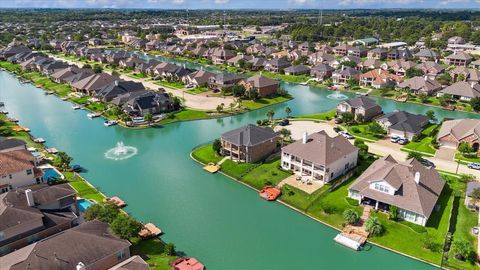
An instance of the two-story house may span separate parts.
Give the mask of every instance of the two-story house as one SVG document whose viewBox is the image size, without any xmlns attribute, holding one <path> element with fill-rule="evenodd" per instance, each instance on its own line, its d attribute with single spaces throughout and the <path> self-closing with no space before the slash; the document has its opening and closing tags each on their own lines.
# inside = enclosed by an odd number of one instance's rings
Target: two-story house
<svg viewBox="0 0 480 270">
<path fill-rule="evenodd" d="M 36 159 L 29 151 L 23 149 L 21 150 L 17 150 L 0 153 L 0 194 L 16 188 L 37 184 L 41 183 L 42 181 L 43 172 L 37 168 Z"/>
<path fill-rule="evenodd" d="M 351 113 L 355 120 L 367 122 L 373 119 L 373 118 L 382 114 L 382 107 L 378 105 L 375 101 L 369 98 L 364 96 L 358 97 L 343 101 L 338 104 L 336 110 L 337 116 L 339 116 L 343 113 L 347 112 Z"/>
</svg>

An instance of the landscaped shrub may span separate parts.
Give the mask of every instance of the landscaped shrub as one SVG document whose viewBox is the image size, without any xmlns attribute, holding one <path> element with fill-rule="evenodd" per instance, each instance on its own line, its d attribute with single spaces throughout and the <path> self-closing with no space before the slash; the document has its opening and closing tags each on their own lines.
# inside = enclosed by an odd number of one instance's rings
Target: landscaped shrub
<svg viewBox="0 0 480 270">
<path fill-rule="evenodd" d="M 384 230 L 384 229 L 383 225 L 379 222 L 377 217 L 369 217 L 365 222 L 365 230 L 369 232 L 371 236 L 379 236 L 383 234 Z"/>
<path fill-rule="evenodd" d="M 348 209 L 343 212 L 343 217 L 345 221 L 346 224 L 356 224 L 359 220 L 360 218 L 357 212 L 353 209 Z"/>
<path fill-rule="evenodd" d="M 469 241 L 459 238 L 461 239 L 455 239 L 452 244 L 451 250 L 453 253 L 456 259 L 463 261 L 464 261 L 469 258 L 471 254 L 473 251 L 472 247 Z"/>
<path fill-rule="evenodd" d="M 392 206 L 389 207 L 389 219 L 396 221 L 398 216 L 398 207 L 392 205 Z"/>
<path fill-rule="evenodd" d="M 359 133 L 360 131 L 358 127 L 352 127 L 351 130 L 353 133 Z"/>
<path fill-rule="evenodd" d="M 441 244 L 434 241 L 433 237 L 432 237 L 427 233 L 425 238 L 423 241 L 423 246 L 424 248 L 429 250 L 433 252 L 440 252 L 442 247 L 442 245 Z"/>
</svg>

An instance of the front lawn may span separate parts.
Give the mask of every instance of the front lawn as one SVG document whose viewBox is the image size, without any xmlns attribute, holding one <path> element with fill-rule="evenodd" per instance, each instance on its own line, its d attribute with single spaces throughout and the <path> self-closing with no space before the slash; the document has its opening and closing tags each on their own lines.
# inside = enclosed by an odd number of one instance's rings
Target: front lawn
<svg viewBox="0 0 480 270">
<path fill-rule="evenodd" d="M 403 150 L 408 151 L 415 151 L 427 154 L 428 155 L 434 156 L 437 150 L 433 147 L 432 143 L 434 139 L 435 135 L 438 130 L 438 125 L 433 124 L 431 125 L 430 125 L 422 131 L 422 133 L 420 141 L 416 142 L 412 141 L 403 147 Z"/>
<path fill-rule="evenodd" d="M 259 165 L 260 164 L 246 163 L 238 163 L 229 159 L 226 159 L 221 165 L 221 171 L 230 176 L 238 180 L 239 180 L 249 172 L 253 169 Z"/>
<path fill-rule="evenodd" d="M 476 163 L 480 163 L 480 157 L 468 157 L 470 156 L 464 157 L 462 153 L 456 153 L 455 156 L 455 160 L 461 160 L 463 164 L 464 163 L 468 163 L 472 162 Z"/>
<path fill-rule="evenodd" d="M 181 121 L 197 120 L 202 119 L 214 118 L 214 116 L 210 116 L 206 111 L 201 111 L 189 109 L 184 109 L 181 111 L 173 114 L 172 117 L 168 117 L 158 122 L 158 124 L 164 124 L 176 122 Z"/>
<path fill-rule="evenodd" d="M 162 81 L 156 81 L 154 82 L 155 84 L 169 88 L 178 89 L 183 89 L 185 87 L 183 83 L 179 82 L 177 82 L 171 81 L 171 82 L 164 80 L 160 80 Z"/>
<path fill-rule="evenodd" d="M 371 141 L 377 141 L 385 136 L 384 134 L 375 133 L 370 131 L 368 124 L 356 124 L 358 125 L 353 125 L 345 126 L 348 132 L 352 134 L 353 136 L 357 137 Z"/>
<path fill-rule="evenodd" d="M 262 98 L 255 100 L 243 100 L 241 101 L 241 105 L 249 110 L 253 110 L 261 108 L 267 106 L 287 101 L 293 98 L 290 96 L 285 97 L 283 96 L 276 96 L 274 97 L 270 97 Z"/>
<path fill-rule="evenodd" d="M 103 102 L 94 102 L 90 104 L 89 104 L 86 108 L 93 111 L 98 112 L 102 112 L 106 110 L 107 108 L 107 104 Z"/>
<path fill-rule="evenodd" d="M 187 90 L 184 91 L 190 94 L 195 95 L 206 92 L 207 90 L 208 92 L 208 88 L 206 87 L 194 87 L 196 88 L 191 88 Z"/>
<path fill-rule="evenodd" d="M 69 184 L 77 191 L 78 196 L 84 198 L 96 201 L 98 203 L 102 203 L 105 198 L 100 192 L 88 183 L 83 179 L 77 175 L 73 173 L 69 172 L 63 172 L 64 175 Z"/>
<path fill-rule="evenodd" d="M 292 174 L 288 173 L 290 172 L 285 171 L 280 168 L 280 158 L 272 161 L 266 162 L 256 167 L 241 179 L 244 182 L 258 189 L 262 188 L 266 185 L 271 185 L 276 186 L 280 182 Z"/>
</svg>

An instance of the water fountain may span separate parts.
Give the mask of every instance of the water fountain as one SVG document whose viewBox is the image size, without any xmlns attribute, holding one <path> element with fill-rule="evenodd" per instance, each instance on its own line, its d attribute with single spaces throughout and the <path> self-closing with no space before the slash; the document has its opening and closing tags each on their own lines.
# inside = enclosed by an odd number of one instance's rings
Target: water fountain
<svg viewBox="0 0 480 270">
<path fill-rule="evenodd" d="M 125 146 L 123 142 L 117 142 L 117 143 L 116 147 L 112 148 L 105 152 L 105 157 L 109 159 L 118 160 L 122 160 L 127 159 L 137 154 L 138 151 L 137 148 L 130 146 Z"/>
<path fill-rule="evenodd" d="M 345 95 L 337 91 L 334 92 L 334 93 L 327 96 L 327 98 L 335 100 L 343 100 L 348 99 L 348 96 Z"/>
</svg>

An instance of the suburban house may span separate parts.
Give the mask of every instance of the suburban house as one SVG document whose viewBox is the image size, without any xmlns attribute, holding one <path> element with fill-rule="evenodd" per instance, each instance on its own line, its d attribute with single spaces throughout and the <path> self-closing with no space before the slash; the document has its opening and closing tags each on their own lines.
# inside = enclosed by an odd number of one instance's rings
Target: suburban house
<svg viewBox="0 0 480 270">
<path fill-rule="evenodd" d="M 21 187 L 42 183 L 43 179 L 42 178 L 43 174 L 42 170 L 38 169 L 35 158 L 29 151 L 23 149 L 21 150 L 17 150 L 0 153 L 0 194 Z"/>
<path fill-rule="evenodd" d="M 395 85 L 403 80 L 402 78 L 389 72 L 379 68 L 379 69 L 372 70 L 360 75 L 360 79 L 359 81 L 360 85 L 369 86 L 371 86 L 375 88 L 382 88 Z"/>
<path fill-rule="evenodd" d="M 242 78 L 236 75 L 228 73 L 222 73 L 211 77 L 209 77 L 208 86 L 208 87 L 212 89 L 217 90 L 227 89 L 232 87 L 236 84 L 242 80 Z"/>
<path fill-rule="evenodd" d="M 471 145 L 475 152 L 478 152 L 480 149 L 480 120 L 474 119 L 457 119 L 453 120 L 447 120 L 443 122 L 437 136 L 437 140 L 440 146 L 453 149 L 457 149 L 460 143 L 467 143 Z"/>
<path fill-rule="evenodd" d="M 397 59 L 406 60 L 410 60 L 414 58 L 413 54 L 412 53 L 409 49 L 405 48 L 404 49 L 394 48 L 387 53 L 387 59 L 392 60 L 399 60 Z"/>
<path fill-rule="evenodd" d="M 406 80 L 402 82 L 397 85 L 397 88 L 402 89 L 410 89 L 414 94 L 418 94 L 423 93 L 430 96 L 442 89 L 442 86 L 436 80 L 432 79 L 431 80 L 428 76 L 420 77 L 422 76 L 417 76 Z"/>
<path fill-rule="evenodd" d="M 192 85 L 196 87 L 204 86 L 208 85 L 209 79 L 211 77 L 215 76 L 215 74 L 204 70 L 199 70 L 183 76 L 181 81 L 187 85 Z"/>
<path fill-rule="evenodd" d="M 459 81 L 443 89 L 437 93 L 437 96 L 441 96 L 447 94 L 447 95 L 451 95 L 453 99 L 457 99 L 466 101 L 470 101 L 471 99 L 476 97 L 480 97 L 480 84 L 472 82 Z"/>
<path fill-rule="evenodd" d="M 0 268 L 5 270 L 36 269 L 42 270 L 53 269 L 76 269 L 103 270 L 108 269 L 130 258 L 130 242 L 126 240 L 122 240 L 111 234 L 108 224 L 95 220 L 83 223 L 78 226 L 41 240 L 4 256 L 0 262 Z"/>
<path fill-rule="evenodd" d="M 421 69 L 424 74 L 424 75 L 429 77 L 429 78 L 433 79 L 439 75 L 445 72 L 445 68 L 440 64 L 436 62 L 428 61 L 418 64 L 415 68 L 417 69 Z"/>
<path fill-rule="evenodd" d="M 311 181 L 320 181 L 327 183 L 338 177 L 343 175 L 353 168 L 357 166 L 358 149 L 350 143 L 347 139 L 342 136 L 338 135 L 334 137 L 330 137 L 325 131 L 321 131 L 308 136 L 304 133 L 302 140 L 297 141 L 282 148 L 281 159 L 281 165 L 283 169 L 292 171 L 297 174 L 303 177 L 307 177 Z"/>
<path fill-rule="evenodd" d="M 102 88 L 96 93 L 96 97 L 105 102 L 109 102 L 114 98 L 120 95 L 122 95 L 129 92 L 144 91 L 145 89 L 144 85 L 140 82 L 128 81 L 119 80 L 115 80 L 115 81 L 107 85 L 106 85 Z"/>
<path fill-rule="evenodd" d="M 215 48 L 213 53 L 211 55 L 211 59 L 214 64 L 223 64 L 227 62 L 227 60 L 228 60 L 236 56 L 236 53 L 230 50 L 228 50 L 221 48 Z"/>
<path fill-rule="evenodd" d="M 388 52 L 387 50 L 379 47 L 373 49 L 369 51 L 368 50 L 367 57 L 370 59 L 383 60 L 387 58 Z"/>
<path fill-rule="evenodd" d="M 342 69 L 337 71 L 333 72 L 332 77 L 333 83 L 346 85 L 351 80 L 353 80 L 358 81 L 360 77 L 360 72 L 354 68 L 350 67 L 342 67 Z"/>
<path fill-rule="evenodd" d="M 265 70 L 273 72 L 279 72 L 292 65 L 290 64 L 292 63 L 288 62 L 285 58 L 275 58 L 265 62 L 264 68 Z"/>
<path fill-rule="evenodd" d="M 453 82 L 461 81 L 474 82 L 479 82 L 480 76 L 480 71 L 476 69 L 464 67 L 462 66 L 457 66 L 449 72 Z"/>
<path fill-rule="evenodd" d="M 172 111 L 174 109 L 171 97 L 168 93 L 155 92 L 149 91 L 143 92 L 137 91 L 142 94 L 133 96 L 132 98 L 124 103 L 122 107 L 129 115 L 134 116 L 144 116 L 145 114 L 149 114 L 153 115 Z"/>
<path fill-rule="evenodd" d="M 277 149 L 277 142 L 279 139 L 279 135 L 270 128 L 261 127 L 250 124 L 222 134 L 220 139 L 222 147 L 221 151 L 222 155 L 229 157 L 233 160 L 240 162 L 254 163 L 262 160 L 274 153 Z"/>
<path fill-rule="evenodd" d="M 467 67 L 471 62 L 472 61 L 472 57 L 468 54 L 464 52 L 457 52 L 455 51 L 454 53 L 446 57 L 445 58 L 445 64 L 449 65 L 462 66 L 463 66 Z"/>
<path fill-rule="evenodd" d="M 301 75 L 308 74 L 310 73 L 310 69 L 308 66 L 302 65 L 293 65 L 284 69 L 285 74 L 288 75 Z"/>
<path fill-rule="evenodd" d="M 441 194 L 445 184 L 436 170 L 432 167 L 425 167 L 420 162 L 415 159 L 411 159 L 404 162 L 398 162 L 392 156 L 388 155 L 377 160 L 359 176 L 349 188 L 348 197 L 355 199 L 360 203 L 371 205 L 380 210 L 389 211 L 393 205 L 398 208 L 398 218 L 420 225 L 425 226 L 430 216 L 436 207 L 438 199 Z"/>
<path fill-rule="evenodd" d="M 265 77 L 258 74 L 251 77 L 250 77 L 243 81 L 243 80 L 239 83 L 244 85 L 245 86 L 245 90 L 248 92 L 252 90 L 256 90 L 258 93 L 260 97 L 265 97 L 270 96 L 276 94 L 279 88 L 279 82 L 276 80 L 266 77 Z"/>
<path fill-rule="evenodd" d="M 75 91 L 84 93 L 85 94 L 93 96 L 94 95 L 101 89 L 107 85 L 117 80 L 117 78 L 113 76 L 106 73 L 96 73 L 87 77 L 72 84 L 72 88 L 73 87 Z"/>
<path fill-rule="evenodd" d="M 435 61 L 439 59 L 439 57 L 437 53 L 431 49 L 430 49 L 424 48 L 426 49 L 421 49 L 416 53 L 413 55 L 421 61 L 424 62 L 431 61 Z"/>
<path fill-rule="evenodd" d="M 19 139 L 9 138 L 1 136 L 0 137 L 0 153 L 2 153 L 19 150 L 27 150 L 26 142 L 22 140 Z"/>
<path fill-rule="evenodd" d="M 466 207 L 473 210 L 478 211 L 479 209 L 480 204 L 480 200 L 476 199 L 475 200 L 472 196 L 472 194 L 476 189 L 480 189 L 480 182 L 468 182 L 467 185 L 466 189 L 465 198 L 464 202 Z"/>
<path fill-rule="evenodd" d="M 1 256 L 59 232 L 69 229 L 76 223 L 78 211 L 76 201 L 76 192 L 69 184 L 49 185 L 37 185 L 33 186 L 28 189 L 20 188 L 15 191 L 10 191 L 0 195 L 0 208 L 3 209 L 0 213 L 0 230 L 2 234 L 0 241 L 0 256 Z"/>
<path fill-rule="evenodd" d="M 335 69 L 327 64 L 320 63 L 311 68 L 310 75 L 310 76 L 322 81 L 331 77 Z"/>
<path fill-rule="evenodd" d="M 81 69 L 75 66 L 71 66 L 66 68 L 61 69 L 50 75 L 50 78 L 54 80 L 55 82 L 60 83 L 67 83 L 67 81 L 65 79 L 69 77 L 77 74 L 81 72 L 90 72 L 90 74 L 93 74 L 93 70 L 89 69 Z"/>
<path fill-rule="evenodd" d="M 313 53 L 308 56 L 308 62 L 313 65 L 315 65 L 323 63 L 328 63 L 335 60 L 335 58 L 334 56 L 323 51 L 318 51 Z"/>
<path fill-rule="evenodd" d="M 381 125 L 384 129 L 388 131 L 388 136 L 398 136 L 412 140 L 415 135 L 419 135 L 422 131 L 425 126 L 429 123 L 429 118 L 424 115 L 418 115 L 414 114 L 404 111 L 394 111 L 376 119 L 376 122 Z"/>
<path fill-rule="evenodd" d="M 382 114 L 382 108 L 373 100 L 369 98 L 364 96 L 358 97 L 343 101 L 338 104 L 336 109 L 337 117 L 343 113 L 347 112 L 351 113 L 355 120 L 359 121 L 361 120 L 365 122 L 371 121 L 374 118 Z"/>
<path fill-rule="evenodd" d="M 380 60 L 374 59 L 366 59 L 366 60 L 361 62 L 357 64 L 357 67 L 361 70 L 367 71 L 381 68 L 382 63 Z"/>
</svg>

